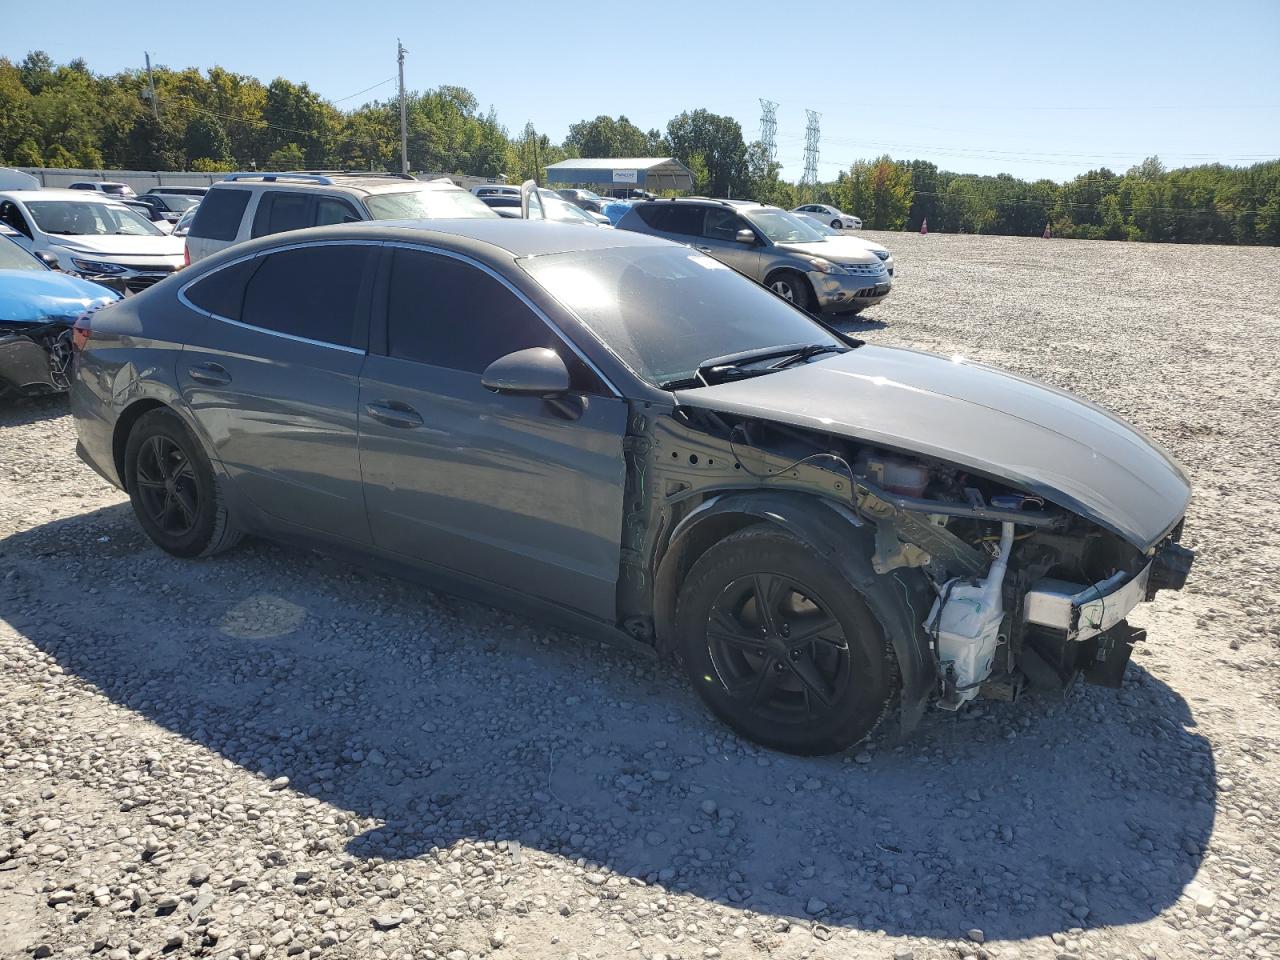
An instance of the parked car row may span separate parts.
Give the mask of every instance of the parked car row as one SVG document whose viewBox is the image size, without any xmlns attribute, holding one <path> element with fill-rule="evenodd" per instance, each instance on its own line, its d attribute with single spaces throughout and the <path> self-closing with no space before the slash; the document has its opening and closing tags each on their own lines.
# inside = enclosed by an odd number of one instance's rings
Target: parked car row
<svg viewBox="0 0 1280 960">
<path fill-rule="evenodd" d="M 71 404 L 82 459 L 129 495 L 138 524 L 158 547 L 185 559 L 215 554 L 248 533 L 327 547 L 443 588 L 539 614 L 589 635 L 678 653 L 691 683 L 712 711 L 745 738 L 793 753 L 831 753 L 861 741 L 885 719 L 908 731 L 929 704 L 954 711 L 981 693 L 1012 700 L 1027 684 L 1062 694 L 1077 678 L 1117 687 L 1140 631 L 1125 620 L 1140 603 L 1184 584 L 1193 555 L 1178 544 L 1190 489 L 1182 468 L 1133 427 L 1062 391 L 955 358 L 862 343 L 795 305 L 852 310 L 883 295 L 885 262 L 843 237 L 825 237 L 787 211 L 758 204 L 697 199 L 635 201 L 614 229 L 504 219 L 466 190 L 383 178 L 320 182 L 258 175 L 216 184 L 198 210 L 188 242 L 209 242 L 182 273 L 75 322 Z M 546 209 L 540 190 L 522 198 Z"/>
</svg>

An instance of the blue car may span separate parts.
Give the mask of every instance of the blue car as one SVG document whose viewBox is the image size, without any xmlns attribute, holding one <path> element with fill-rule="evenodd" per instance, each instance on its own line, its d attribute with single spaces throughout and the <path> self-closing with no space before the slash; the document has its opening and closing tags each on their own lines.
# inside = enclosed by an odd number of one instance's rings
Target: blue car
<svg viewBox="0 0 1280 960">
<path fill-rule="evenodd" d="M 4 235 L 0 235 L 0 400 L 13 395 L 28 396 L 62 392 L 67 389 L 70 366 L 72 326 L 79 317 L 120 299 L 120 294 L 98 284 L 54 270 Z"/>
</svg>

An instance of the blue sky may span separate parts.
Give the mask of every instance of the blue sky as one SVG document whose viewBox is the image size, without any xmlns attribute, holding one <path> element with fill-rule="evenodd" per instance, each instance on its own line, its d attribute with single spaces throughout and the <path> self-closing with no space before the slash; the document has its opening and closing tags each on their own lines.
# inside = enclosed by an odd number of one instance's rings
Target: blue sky
<svg viewBox="0 0 1280 960">
<path fill-rule="evenodd" d="M 407 46 L 406 83 L 411 89 L 453 84 L 467 87 L 514 132 L 528 120 L 558 142 L 576 119 L 623 113 L 643 128 L 662 127 L 679 111 L 701 107 L 738 118 L 749 141 L 758 135 L 761 97 L 778 101 L 778 157 L 789 180 L 801 176 L 806 107 L 821 112 L 821 177 L 827 179 L 858 157 L 926 158 L 949 170 L 1064 179 L 1102 164 L 1119 171 L 1155 152 L 1171 167 L 1211 161 L 1241 163 L 1280 156 L 1280 0 L 1125 2 L 832 2 L 713 2 L 653 0 L 634 4 L 416 3 L 387 0 L 377 4 L 312 0 L 304 4 L 225 1 L 217 5 L 118 1 L 92 14 L 77 5 L 47 17 L 26 0 L 0 0 L 0 54 L 18 61 L 30 49 L 44 49 L 59 63 L 82 55 L 98 73 L 140 66 L 148 49 L 156 62 L 174 67 L 218 65 L 268 81 L 278 75 L 304 82 L 345 108 L 395 92 L 393 82 L 348 100 L 349 95 L 394 76 L 396 36 Z"/>
</svg>

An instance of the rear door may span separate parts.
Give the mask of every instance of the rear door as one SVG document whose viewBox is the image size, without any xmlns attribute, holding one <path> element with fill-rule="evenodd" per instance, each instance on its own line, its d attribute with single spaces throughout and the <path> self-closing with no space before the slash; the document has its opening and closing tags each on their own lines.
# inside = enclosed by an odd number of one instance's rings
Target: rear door
<svg viewBox="0 0 1280 960">
<path fill-rule="evenodd" d="M 368 336 L 368 313 L 377 245 L 357 242 L 318 242 L 283 248 L 224 268 L 187 289 L 184 296 L 209 319 L 187 342 L 177 367 L 183 394 L 212 449 L 230 473 L 238 490 L 266 515 L 347 542 L 366 544 L 369 538 L 362 495 L 357 440 L 357 401 Z"/>
<path fill-rule="evenodd" d="M 576 354 L 537 310 L 511 287 L 475 263 L 437 252 L 388 245 L 390 281 L 374 300 L 386 309 L 385 342 L 375 343 L 362 375 L 360 403 L 361 460 L 373 542 L 381 548 L 542 598 L 610 621 L 615 617 L 625 471 L 622 448 L 628 406 Z M 492 360 L 529 346 L 555 349 L 570 369 L 575 392 L 561 401 L 495 394 L 481 385 L 481 374 Z"/>
</svg>

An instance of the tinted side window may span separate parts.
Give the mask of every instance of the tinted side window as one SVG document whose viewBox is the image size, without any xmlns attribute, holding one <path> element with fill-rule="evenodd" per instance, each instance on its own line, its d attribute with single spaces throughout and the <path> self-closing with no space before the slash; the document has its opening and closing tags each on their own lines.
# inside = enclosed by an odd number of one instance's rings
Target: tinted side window
<svg viewBox="0 0 1280 960">
<path fill-rule="evenodd" d="M 261 259 L 251 259 L 214 271 L 188 288 L 185 295 L 197 307 L 219 316 L 240 321 L 247 282 L 261 263 Z"/>
<path fill-rule="evenodd" d="M 747 224 L 734 212 L 724 209 L 713 209 L 706 212 L 703 234 L 706 238 L 731 241 L 735 240 L 738 231 L 747 228 Z"/>
<path fill-rule="evenodd" d="M 234 240 L 237 235 L 241 221 L 251 195 L 250 191 L 235 189 L 211 189 L 200 204 L 191 227 L 190 235 L 199 238 L 227 241 Z"/>
<path fill-rule="evenodd" d="M 388 300 L 388 355 L 479 374 L 497 357 L 528 347 L 551 347 L 565 357 L 567 351 L 548 326 L 505 286 L 481 270 L 448 257 L 397 248 L 394 253 Z"/>
<path fill-rule="evenodd" d="M 327 197 L 318 197 L 316 201 L 316 208 L 313 221 L 317 226 L 356 222 L 362 219 L 353 207 L 345 201 L 337 198 Z"/>
<path fill-rule="evenodd" d="M 366 268 L 376 248 L 362 245 L 338 244 L 304 247 L 270 254 L 261 259 L 245 291 L 241 321 L 268 330 L 343 346 L 364 347 L 367 341 L 367 324 L 361 295 Z"/>
<path fill-rule="evenodd" d="M 256 237 L 290 231 L 310 226 L 310 204 L 312 199 L 308 194 L 274 191 L 266 191 L 260 198 L 254 218 L 252 236 Z"/>
</svg>

